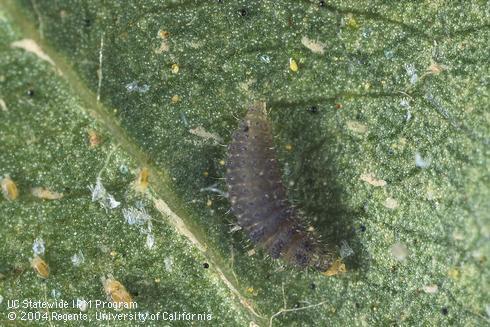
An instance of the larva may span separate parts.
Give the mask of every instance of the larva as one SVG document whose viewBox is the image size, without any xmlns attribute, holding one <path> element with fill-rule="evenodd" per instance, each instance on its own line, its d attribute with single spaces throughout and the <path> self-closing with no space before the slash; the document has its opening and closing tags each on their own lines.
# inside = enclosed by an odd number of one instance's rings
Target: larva
<svg viewBox="0 0 490 327">
<path fill-rule="evenodd" d="M 272 136 L 272 129 L 265 112 L 265 103 L 257 102 L 250 107 L 243 121 L 241 121 L 237 130 L 233 133 L 232 140 L 228 147 L 228 157 L 226 165 L 226 181 L 228 188 L 232 211 L 237 218 L 238 223 L 248 234 L 253 243 L 267 251 L 273 259 L 282 258 L 287 262 L 300 268 L 313 267 L 322 271 L 329 269 L 335 262 L 335 257 L 333 251 L 322 245 L 314 234 L 304 224 L 298 212 L 288 201 L 286 189 L 281 180 L 281 173 L 276 158 Z"/>
</svg>

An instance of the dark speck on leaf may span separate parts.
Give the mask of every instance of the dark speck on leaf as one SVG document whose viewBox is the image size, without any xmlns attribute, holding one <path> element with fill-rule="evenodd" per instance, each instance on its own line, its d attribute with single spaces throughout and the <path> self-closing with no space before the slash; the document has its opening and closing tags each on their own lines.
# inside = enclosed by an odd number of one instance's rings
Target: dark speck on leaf
<svg viewBox="0 0 490 327">
<path fill-rule="evenodd" d="M 204 263 L 203 266 L 205 269 L 209 268 L 209 264 L 208 263 Z"/>
<path fill-rule="evenodd" d="M 360 225 L 360 228 L 359 228 L 361 232 L 365 232 L 366 230 L 366 226 L 364 225 Z"/>
<path fill-rule="evenodd" d="M 441 313 L 444 315 L 447 315 L 448 313 L 448 308 L 445 307 L 441 309 Z"/>
<path fill-rule="evenodd" d="M 318 5 L 321 7 L 324 7 L 325 5 L 325 1 L 319 1 Z"/>
<path fill-rule="evenodd" d="M 27 95 L 31 97 L 34 96 L 35 93 L 33 89 L 29 89 L 27 92 Z"/>
<path fill-rule="evenodd" d="M 87 18 L 83 19 L 84 26 L 86 27 L 90 27 L 91 25 L 91 20 Z"/>
<path fill-rule="evenodd" d="M 318 112 L 318 107 L 316 106 L 311 106 L 307 109 L 308 111 L 309 112 L 314 114 Z"/>
<path fill-rule="evenodd" d="M 245 16 L 247 15 L 247 10 L 244 8 L 240 9 L 239 12 L 240 16 L 244 17 Z"/>
<path fill-rule="evenodd" d="M 310 285 L 310 289 L 315 290 L 316 288 L 316 284 L 312 283 Z"/>
</svg>

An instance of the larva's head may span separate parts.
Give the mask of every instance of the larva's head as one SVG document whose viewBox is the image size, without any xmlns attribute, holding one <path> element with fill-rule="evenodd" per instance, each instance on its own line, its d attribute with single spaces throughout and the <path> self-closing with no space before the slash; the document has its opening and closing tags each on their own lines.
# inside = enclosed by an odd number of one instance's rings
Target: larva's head
<svg viewBox="0 0 490 327">
<path fill-rule="evenodd" d="M 266 110 L 266 106 L 265 102 L 254 102 L 249 108 L 246 114 L 245 118 L 240 126 L 240 128 L 242 131 L 247 133 L 246 136 L 256 140 L 262 140 L 267 137 L 267 141 L 272 147 L 273 141 L 272 143 L 271 125 L 268 119 Z"/>
<path fill-rule="evenodd" d="M 292 237 L 297 240 L 291 240 L 291 243 L 295 246 L 290 246 L 288 251 L 284 254 L 284 258 L 289 262 L 300 268 L 304 269 L 309 267 L 322 272 L 328 271 L 335 264 L 337 256 L 332 249 L 325 244 L 320 243 L 315 236 L 310 233 L 303 230 Z"/>
</svg>

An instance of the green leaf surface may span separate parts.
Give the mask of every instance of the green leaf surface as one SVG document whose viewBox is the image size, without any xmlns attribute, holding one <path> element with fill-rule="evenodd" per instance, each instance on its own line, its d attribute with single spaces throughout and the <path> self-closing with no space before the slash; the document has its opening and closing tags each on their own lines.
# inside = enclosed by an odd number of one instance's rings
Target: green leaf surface
<svg viewBox="0 0 490 327">
<path fill-rule="evenodd" d="M 490 289 L 488 280 L 490 223 L 489 5 L 483 1 L 468 1 L 454 6 L 442 1 L 396 3 L 382 1 L 2 1 L 0 4 L 0 176 L 10 176 L 20 195 L 14 200 L 0 199 L 0 325 L 30 323 L 20 320 L 20 310 L 9 310 L 6 302 L 25 299 L 107 301 L 100 278 L 111 274 L 125 286 L 139 307 L 124 313 L 190 312 L 212 314 L 212 321 L 189 320 L 144 322 L 150 325 L 206 325 L 224 326 L 482 325 L 489 323 Z M 298 270 L 255 251 L 243 231 L 237 231 L 227 198 L 212 190 L 224 191 L 226 145 L 249 104 L 256 100 L 266 101 L 274 130 L 277 152 L 291 199 L 326 242 L 346 258 L 347 273 L 329 278 L 318 272 Z M 34 244 L 45 243 L 42 256 L 51 269 L 48 279 L 40 279 L 28 261 L 34 256 Z M 149 168 L 149 189 L 138 193 L 133 185 L 142 167 Z M 110 309 L 89 308 L 83 312 L 93 321 L 65 321 L 66 325 L 93 325 L 97 312 L 115 313 Z M 53 200 L 37 198 L 32 189 L 40 186 L 64 196 Z M 127 214 L 143 210 L 152 219 L 135 225 Z M 92 201 L 97 180 L 106 188 L 104 199 Z M 98 321 L 106 325 L 134 325 L 134 320 Z M 36 324 L 59 325 L 50 314 L 51 320 L 39 320 Z M 58 310 L 59 313 L 80 313 L 78 308 Z M 18 313 L 16 322 L 9 321 L 8 312 Z M 110 208 L 109 193 L 120 205 Z"/>
</svg>

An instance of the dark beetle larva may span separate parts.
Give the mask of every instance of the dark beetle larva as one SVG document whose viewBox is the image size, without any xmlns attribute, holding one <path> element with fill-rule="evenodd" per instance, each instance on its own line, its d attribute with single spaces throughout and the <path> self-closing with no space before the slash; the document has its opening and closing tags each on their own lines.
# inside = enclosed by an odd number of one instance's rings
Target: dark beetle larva
<svg viewBox="0 0 490 327">
<path fill-rule="evenodd" d="M 228 147 L 228 156 L 226 177 L 232 209 L 241 227 L 247 231 L 252 242 L 267 251 L 272 258 L 277 258 L 281 257 L 286 261 L 301 268 L 312 267 L 325 271 L 334 264 L 335 258 L 333 252 L 323 247 L 312 232 L 308 230 L 297 211 L 288 201 L 286 190 L 281 179 L 281 173 L 276 158 L 273 143 L 271 126 L 267 118 L 265 110 L 265 103 L 258 102 L 251 106 L 242 122 L 232 136 L 232 140 Z"/>
</svg>

